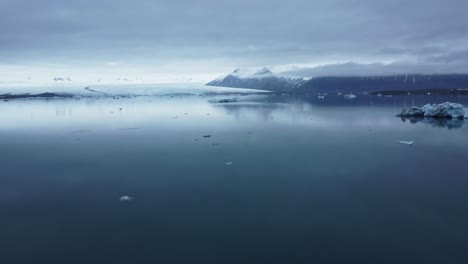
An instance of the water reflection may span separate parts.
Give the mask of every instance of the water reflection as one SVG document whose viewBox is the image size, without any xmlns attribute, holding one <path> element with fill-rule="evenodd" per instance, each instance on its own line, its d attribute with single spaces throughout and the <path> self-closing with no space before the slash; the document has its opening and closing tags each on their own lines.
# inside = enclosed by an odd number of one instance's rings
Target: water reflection
<svg viewBox="0 0 468 264">
<path fill-rule="evenodd" d="M 416 241 L 421 250 L 411 251 L 413 259 L 441 249 L 430 241 L 451 241 L 466 244 L 468 235 L 466 208 L 468 199 L 466 188 L 468 138 L 465 127 L 456 130 L 436 129 L 430 126 L 410 126 L 393 117 L 404 106 L 404 102 L 369 105 L 346 101 L 344 105 L 328 104 L 293 96 L 252 96 L 239 96 L 237 103 L 215 104 L 207 102 L 214 97 L 173 96 L 126 98 L 92 98 L 77 100 L 18 100 L 0 103 L 0 206 L 9 216 L 0 218 L 0 245 L 11 245 L 8 251 L 17 256 L 45 253 L 39 263 L 45 262 L 52 247 L 66 259 L 78 253 L 83 257 L 76 263 L 90 263 L 89 259 L 104 258 L 111 252 L 124 252 L 146 263 L 225 263 L 224 259 L 206 262 L 214 250 L 224 255 L 228 262 L 243 252 L 256 252 L 266 256 L 287 251 L 296 256 L 310 256 L 310 249 L 302 245 L 312 245 L 326 257 L 336 255 L 336 246 L 349 249 L 350 255 L 382 249 L 381 254 L 414 247 Z M 99 250 L 88 256 L 89 246 L 112 245 L 109 250 Z M 395 144 L 397 140 L 414 140 L 417 144 L 411 148 Z M 122 204 L 118 199 L 126 195 L 137 198 L 133 203 Z M 442 124 L 450 120 L 405 120 L 413 123 L 437 121 Z M 256 258 L 251 263 L 273 263 L 267 260 Z M 245 259 L 236 259 L 231 263 L 246 263 Z M 180 261 L 169 261 L 180 255 Z M 345 263 L 350 257 L 335 262 Z M 64 238 L 71 243 L 63 246 Z M 441 260 L 436 263 L 455 263 Z M 427 235 L 432 239 L 420 240 Z"/>
<path fill-rule="evenodd" d="M 422 123 L 423 124 L 430 125 L 433 127 L 445 128 L 450 129 L 458 129 L 462 128 L 465 124 L 465 120 L 461 119 L 438 118 L 423 117 L 400 117 L 403 122 L 409 121 L 409 123 L 414 124 Z"/>
<path fill-rule="evenodd" d="M 241 103 L 219 104 L 215 105 L 215 107 L 224 109 L 227 115 L 232 115 L 238 120 L 245 118 L 249 116 L 255 116 L 256 119 L 266 121 L 273 119 L 276 112 L 286 109 L 286 105 L 275 103 L 257 103 L 249 102 L 247 103 Z"/>
</svg>

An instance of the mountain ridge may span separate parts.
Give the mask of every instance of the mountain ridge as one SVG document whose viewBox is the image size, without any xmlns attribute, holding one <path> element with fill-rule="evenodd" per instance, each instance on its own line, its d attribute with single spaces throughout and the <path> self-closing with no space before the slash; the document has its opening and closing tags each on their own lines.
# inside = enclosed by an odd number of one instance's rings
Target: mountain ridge
<svg viewBox="0 0 468 264">
<path fill-rule="evenodd" d="M 267 68 L 263 67 L 254 71 L 243 69 L 237 69 L 225 76 L 214 80 L 206 84 L 208 86 L 230 87 L 235 88 L 247 88 L 263 90 L 276 91 L 287 91 L 298 87 L 303 84 L 303 78 L 288 78 L 276 75 Z"/>
<path fill-rule="evenodd" d="M 440 89 L 468 89 L 468 74 L 403 74 L 376 76 L 324 76 L 309 78 L 310 79 L 279 76 L 275 74 L 265 67 L 248 74 L 245 70 L 238 69 L 227 75 L 207 83 L 208 86 L 217 86 L 237 88 L 246 88 L 264 90 L 278 92 L 345 92 L 356 92 L 354 93 L 366 92 L 370 93 L 382 91 L 406 91 Z"/>
</svg>

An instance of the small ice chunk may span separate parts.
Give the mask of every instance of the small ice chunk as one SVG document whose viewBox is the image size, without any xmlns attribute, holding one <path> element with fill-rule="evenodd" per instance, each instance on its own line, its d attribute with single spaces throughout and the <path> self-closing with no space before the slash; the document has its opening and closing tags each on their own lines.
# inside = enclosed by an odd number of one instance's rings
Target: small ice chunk
<svg viewBox="0 0 468 264">
<path fill-rule="evenodd" d="M 235 98 L 231 98 L 227 99 L 222 99 L 217 102 L 220 103 L 231 103 L 235 102 L 233 103 L 237 102 L 237 99 Z"/>
<path fill-rule="evenodd" d="M 234 164 L 231 162 L 226 162 L 226 165 L 230 166 L 230 165 Z"/>
<path fill-rule="evenodd" d="M 131 201 L 135 199 L 134 197 L 126 196 L 122 196 L 121 198 L 120 196 L 120 201 L 123 202 L 127 202 Z"/>
<path fill-rule="evenodd" d="M 345 94 L 344 97 L 346 99 L 355 99 L 357 96 L 351 93 L 352 94 Z"/>
<path fill-rule="evenodd" d="M 414 141 L 396 141 L 396 143 L 400 144 L 413 146 L 415 143 Z"/>
</svg>

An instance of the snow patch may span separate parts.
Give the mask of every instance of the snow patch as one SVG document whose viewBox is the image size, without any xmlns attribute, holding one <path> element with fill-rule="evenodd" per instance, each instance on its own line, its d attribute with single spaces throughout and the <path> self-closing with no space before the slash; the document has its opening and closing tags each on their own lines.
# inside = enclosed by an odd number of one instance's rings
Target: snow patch
<svg viewBox="0 0 468 264">
<path fill-rule="evenodd" d="M 254 78 L 261 78 L 276 77 L 268 68 L 264 67 L 260 68 L 243 68 L 241 69 L 239 68 L 235 70 L 230 74 L 228 75 L 234 76 L 240 78 L 245 78 L 249 79 Z"/>
</svg>

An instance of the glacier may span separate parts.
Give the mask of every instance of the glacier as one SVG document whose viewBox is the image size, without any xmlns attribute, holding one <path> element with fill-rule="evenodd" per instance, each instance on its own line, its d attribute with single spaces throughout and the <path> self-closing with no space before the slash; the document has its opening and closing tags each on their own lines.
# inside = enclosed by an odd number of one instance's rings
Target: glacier
<svg viewBox="0 0 468 264">
<path fill-rule="evenodd" d="M 193 96 L 216 95 L 250 94 L 269 93 L 266 91 L 262 91 L 243 88 L 210 87 L 202 84 L 111 84 L 100 84 L 96 85 L 88 84 L 57 84 L 35 85 L 22 85 L 6 84 L 0 86 L 0 99 L 4 100 L 24 98 L 59 98 L 72 97 L 76 98 L 99 97 L 123 97 L 146 96 Z"/>
</svg>

